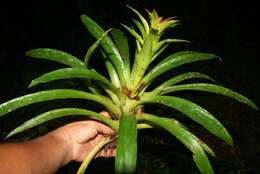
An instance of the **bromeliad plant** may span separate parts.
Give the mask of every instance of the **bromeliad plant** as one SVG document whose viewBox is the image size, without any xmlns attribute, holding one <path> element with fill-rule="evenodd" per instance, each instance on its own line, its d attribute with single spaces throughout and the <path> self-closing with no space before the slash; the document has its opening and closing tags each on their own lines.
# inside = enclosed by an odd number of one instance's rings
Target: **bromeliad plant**
<svg viewBox="0 0 260 174">
<path fill-rule="evenodd" d="M 202 126 L 216 136 L 232 146 L 233 142 L 231 136 L 222 124 L 210 113 L 200 106 L 190 101 L 180 97 L 174 96 L 175 92 L 180 91 L 191 90 L 202 91 L 224 95 L 230 97 L 255 109 L 259 109 L 254 103 L 244 96 L 238 93 L 224 87 L 216 84 L 212 78 L 204 74 L 197 72 L 191 72 L 180 74 L 165 81 L 158 86 L 148 91 L 148 86 L 157 78 L 168 71 L 185 64 L 194 62 L 215 59 L 219 59 L 217 55 L 193 51 L 182 51 L 172 54 L 165 58 L 152 68 L 151 64 L 154 60 L 159 58 L 161 54 L 171 43 L 188 41 L 177 39 L 161 39 L 161 36 L 169 29 L 178 25 L 179 21 L 174 18 L 161 18 L 154 9 L 152 12 L 147 11 L 149 18 L 149 22 L 136 10 L 128 6 L 139 18 L 139 20 L 133 20 L 138 30 L 137 32 L 134 28 L 123 25 L 126 30 L 136 39 L 136 49 L 134 55 L 130 55 L 129 50 L 128 42 L 124 34 L 119 29 L 110 29 L 105 31 L 94 21 L 86 15 L 82 15 L 81 19 L 87 29 L 97 40 L 88 50 L 83 61 L 65 52 L 53 49 L 45 48 L 34 49 L 26 52 L 26 55 L 33 58 L 45 59 L 61 63 L 70 67 L 56 70 L 42 75 L 32 81 L 29 88 L 40 84 L 62 79 L 79 78 L 84 79 L 86 83 L 86 90 L 82 91 L 73 89 L 54 89 L 41 91 L 16 98 L 6 102 L 0 105 L 0 117 L 14 110 L 34 103 L 59 99 L 81 99 L 93 101 L 101 105 L 112 115 L 112 119 L 104 117 L 98 113 L 84 108 L 62 108 L 49 111 L 39 115 L 19 126 L 7 135 L 7 138 L 28 129 L 53 119 L 68 116 L 80 115 L 96 119 L 110 126 L 115 132 L 115 136 L 108 137 L 97 146 L 90 155 L 86 157 L 78 171 L 78 174 L 83 173 L 97 152 L 107 144 L 117 139 L 117 150 L 115 160 L 115 173 L 135 173 L 136 169 L 137 155 L 137 130 L 142 129 L 159 127 L 169 132 L 188 148 L 192 152 L 194 161 L 201 173 L 206 174 L 210 174 L 214 173 L 206 154 L 214 156 L 213 150 L 192 133 L 176 119 L 153 115 L 153 113 L 145 113 L 143 109 L 147 103 L 163 104 L 182 113 Z M 96 71 L 89 67 L 89 61 L 93 52 L 99 45 L 102 50 L 103 60 L 108 73 L 109 79 Z M 203 79 L 214 83 L 192 83 L 184 84 L 183 81 L 194 79 Z M 134 57 L 133 63 L 130 62 L 130 56 Z M 111 31 L 112 39 L 107 35 Z"/>
</svg>

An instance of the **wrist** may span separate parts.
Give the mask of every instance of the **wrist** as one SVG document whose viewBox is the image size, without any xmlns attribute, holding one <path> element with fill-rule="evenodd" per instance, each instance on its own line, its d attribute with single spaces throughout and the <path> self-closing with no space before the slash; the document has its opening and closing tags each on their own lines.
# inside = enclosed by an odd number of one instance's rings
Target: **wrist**
<svg viewBox="0 0 260 174">
<path fill-rule="evenodd" d="M 72 154 L 69 142 L 65 135 L 60 132 L 58 132 L 54 131 L 47 134 L 42 138 L 44 138 L 48 139 L 47 141 L 53 144 L 57 150 L 58 152 L 59 150 L 59 155 L 61 158 L 61 166 L 63 166 L 67 164 L 71 161 L 72 161 Z"/>
</svg>

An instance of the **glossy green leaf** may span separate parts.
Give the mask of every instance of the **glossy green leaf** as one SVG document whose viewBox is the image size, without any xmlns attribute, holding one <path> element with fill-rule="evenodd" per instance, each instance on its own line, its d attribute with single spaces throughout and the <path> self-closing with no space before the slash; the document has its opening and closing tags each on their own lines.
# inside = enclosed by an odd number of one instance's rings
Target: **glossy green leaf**
<svg viewBox="0 0 260 174">
<path fill-rule="evenodd" d="M 206 110 L 198 105 L 189 101 L 179 97 L 169 96 L 168 96 L 146 95 L 148 96 L 143 96 L 142 100 L 141 98 L 141 103 L 158 103 L 166 105 L 179 111 L 183 113 L 201 125 L 215 135 L 224 141 L 228 144 L 232 146 L 233 142 L 232 138 L 228 132 L 222 124 L 211 114 Z"/>
<path fill-rule="evenodd" d="M 128 41 L 124 33 L 118 29 L 113 29 L 111 32 L 114 43 L 118 50 L 120 54 L 123 59 L 125 66 L 128 78 L 130 77 L 130 57 Z"/>
<path fill-rule="evenodd" d="M 190 84 L 178 85 L 165 88 L 162 90 L 161 94 L 165 94 L 178 91 L 189 90 L 203 91 L 206 92 L 214 93 L 226 96 L 234 99 L 240 102 L 248 105 L 257 110 L 258 109 L 259 109 L 253 102 L 246 97 L 232 90 L 222 86 L 213 84 L 203 83 L 192 83 L 194 84 Z"/>
<path fill-rule="evenodd" d="M 13 99 L 6 102 L 0 105 L 0 117 L 15 110 L 28 105 L 35 103 L 59 99 L 84 99 L 94 101 L 101 104 L 105 106 L 107 110 L 116 115 L 119 115 L 120 113 L 119 109 L 107 98 L 89 93 L 77 90 L 69 89 L 52 89 L 54 90 L 50 90 L 42 91 L 30 94 Z"/>
<path fill-rule="evenodd" d="M 123 113 L 121 116 L 120 120 L 119 131 L 119 137 L 117 143 L 116 155 L 115 162 L 115 173 L 120 174 L 131 174 L 136 172 L 137 154 L 137 126 L 136 117 L 134 113 Z"/>
<path fill-rule="evenodd" d="M 198 61 L 200 61 L 218 58 L 216 55 L 192 51 L 182 51 L 173 54 L 169 56 L 156 66 L 144 77 L 143 82 L 145 84 L 149 83 L 150 82 L 155 78 L 168 71 L 181 65 Z"/>
<path fill-rule="evenodd" d="M 153 123 L 154 124 L 168 131 L 169 132 L 173 135 L 187 147 L 193 153 L 193 157 L 194 161 L 202 174 L 214 174 L 214 172 L 206 154 L 201 146 L 201 144 L 196 137 L 186 130 L 181 126 L 178 125 L 180 124 L 174 124 L 176 123 L 171 121 L 167 118 L 164 118 L 156 116 L 149 114 L 143 114 L 143 119 Z"/>
<path fill-rule="evenodd" d="M 105 31 L 102 36 L 98 39 L 97 39 L 95 43 L 90 46 L 85 56 L 84 63 L 87 68 L 88 66 L 89 60 L 91 56 L 96 49 L 100 44 L 101 42 L 108 33 L 109 32 L 112 30 L 110 29 L 106 31 Z"/>
<path fill-rule="evenodd" d="M 160 85 L 155 89 L 154 88 L 153 93 L 159 94 L 161 91 L 168 87 L 176 84 L 186 80 L 197 78 L 208 80 L 213 82 L 217 82 L 216 81 L 207 75 L 202 73 L 196 72 L 189 72 L 187 73 L 181 74 L 170 79 L 166 81 Z"/>
<path fill-rule="evenodd" d="M 200 139 L 190 132 L 189 133 L 189 129 L 177 120 L 172 118 L 164 118 L 162 119 L 169 120 L 169 123 L 170 121 L 172 125 L 173 123 L 173 126 L 182 128 L 186 130 L 188 135 L 190 136 L 200 144 L 204 151 L 205 151 L 209 154 L 214 157 L 216 156 L 213 150 L 204 142 Z"/>
<path fill-rule="evenodd" d="M 101 51 L 103 57 L 105 61 L 105 65 L 109 76 L 110 78 L 111 83 L 117 87 L 117 88 L 121 88 L 120 84 L 120 80 L 116 71 L 113 65 L 109 59 L 108 58 L 104 51 Z"/>
<path fill-rule="evenodd" d="M 117 91 L 117 88 L 108 80 L 103 76 L 97 72 L 96 71 L 83 68 L 62 68 L 64 69 L 59 69 L 42 75 L 39 77 L 33 80 L 29 86 L 30 87 L 37 85 L 41 83 L 46 83 L 52 81 L 64 79 L 75 78 L 80 78 L 93 79 L 103 83 L 104 84 L 110 89 L 114 90 L 112 91 Z"/>
<path fill-rule="evenodd" d="M 49 48 L 39 48 L 37 49 L 33 49 L 26 52 L 26 56 L 28 56 L 34 58 L 45 59 L 57 62 L 73 67 L 84 67 L 84 63 L 79 59 L 75 57 L 70 54 L 63 51 L 53 49 Z"/>
<path fill-rule="evenodd" d="M 121 83 L 123 83 L 120 85 L 125 85 L 125 84 L 127 80 L 125 76 L 126 75 L 125 70 L 123 59 L 122 59 L 118 50 L 115 46 L 113 42 L 110 37 L 106 35 L 103 40 L 102 39 L 101 45 L 110 59 L 114 66 L 116 70 L 119 77 Z M 103 35 L 105 31 L 94 21 L 92 19 L 85 15 L 81 15 L 81 19 L 84 24 L 89 32 L 97 39 L 98 39 Z"/>
<path fill-rule="evenodd" d="M 116 131 L 118 130 L 118 123 L 115 121 L 105 117 L 100 114 L 89 110 L 77 108 L 60 108 L 62 109 L 57 109 L 46 112 L 35 117 L 27 121 L 21 125 L 16 128 L 8 134 L 6 138 L 8 138 L 14 135 L 34 127 L 46 122 L 52 120 L 63 117 L 70 116 L 76 116 L 78 115 L 90 117 L 94 118 L 108 125 Z"/>
</svg>

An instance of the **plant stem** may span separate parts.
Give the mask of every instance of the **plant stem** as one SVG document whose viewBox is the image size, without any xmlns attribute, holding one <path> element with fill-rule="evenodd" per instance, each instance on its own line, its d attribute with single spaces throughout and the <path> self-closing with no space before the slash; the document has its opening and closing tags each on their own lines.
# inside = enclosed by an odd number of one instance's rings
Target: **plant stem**
<svg viewBox="0 0 260 174">
<path fill-rule="evenodd" d="M 84 174 L 85 171 L 91 161 L 102 148 L 107 144 L 112 141 L 114 141 L 114 139 L 110 139 L 110 137 L 107 137 L 105 138 L 98 143 L 92 150 L 85 158 L 80 166 L 80 167 L 77 172 L 77 174 Z"/>
</svg>

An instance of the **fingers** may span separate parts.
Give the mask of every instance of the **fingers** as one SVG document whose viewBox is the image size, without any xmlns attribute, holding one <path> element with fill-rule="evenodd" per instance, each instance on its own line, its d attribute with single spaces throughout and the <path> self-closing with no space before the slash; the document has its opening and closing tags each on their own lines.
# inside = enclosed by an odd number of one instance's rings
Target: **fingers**
<svg viewBox="0 0 260 174">
<path fill-rule="evenodd" d="M 100 112 L 100 114 L 108 118 L 111 118 L 111 116 L 108 112 L 104 111 Z"/>
<path fill-rule="evenodd" d="M 116 151 L 113 147 L 113 149 L 109 149 L 105 148 L 101 150 L 97 155 L 97 157 L 106 157 L 106 158 L 110 157 L 114 157 L 116 153 Z"/>
<path fill-rule="evenodd" d="M 96 122 L 96 126 L 98 127 L 96 127 L 99 133 L 108 135 L 112 135 L 114 132 L 111 128 L 103 123 L 99 122 Z M 100 112 L 100 114 L 107 118 L 111 118 L 111 116 L 108 112 L 104 111 Z"/>
</svg>

